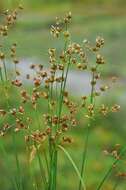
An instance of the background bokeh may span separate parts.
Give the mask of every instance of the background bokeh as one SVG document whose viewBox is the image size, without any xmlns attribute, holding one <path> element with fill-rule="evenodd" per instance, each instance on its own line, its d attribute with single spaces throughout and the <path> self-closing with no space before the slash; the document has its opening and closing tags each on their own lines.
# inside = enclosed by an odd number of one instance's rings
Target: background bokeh
<svg viewBox="0 0 126 190">
<path fill-rule="evenodd" d="M 102 155 L 102 150 L 106 147 L 110 147 L 117 143 L 124 144 L 126 136 L 126 116 L 125 118 L 126 110 L 125 108 L 126 104 L 126 89 L 125 85 L 126 81 L 126 26 L 126 0 L 22 0 L 21 3 L 23 4 L 24 8 L 18 19 L 16 26 L 14 26 L 9 34 L 9 38 L 5 39 L 6 52 L 13 42 L 18 42 L 17 53 L 24 65 L 33 62 L 42 63 L 46 66 L 48 66 L 48 48 L 51 47 L 62 49 L 62 41 L 60 40 L 56 42 L 51 38 L 49 29 L 52 23 L 54 23 L 56 16 L 61 16 L 68 11 L 72 11 L 72 23 L 70 26 L 70 31 L 72 34 L 72 40 L 78 42 L 82 42 L 85 38 L 95 43 L 95 39 L 98 35 L 104 37 L 105 41 L 105 46 L 102 52 L 106 59 L 106 64 L 103 70 L 104 80 L 105 82 L 109 83 L 109 77 L 116 75 L 119 79 L 114 88 L 103 97 L 103 101 L 111 104 L 115 102 L 121 105 L 121 112 L 103 119 L 97 119 L 90 138 L 91 139 L 88 153 L 89 157 L 87 163 L 87 174 L 88 190 L 94 190 L 95 185 L 99 182 L 100 176 L 104 174 L 111 161 L 111 160 Z M 76 190 L 77 184 L 75 175 L 71 172 L 72 168 L 62 154 L 60 157 L 60 169 L 58 179 L 59 190 L 63 190 L 67 189 L 72 190 Z M 81 145 L 84 137 L 83 132 L 83 122 L 80 122 L 81 124 L 80 128 L 74 129 L 71 135 L 75 140 L 74 149 L 72 146 L 68 148 L 77 164 L 81 159 Z M 19 2 L 18 0 L 0 0 L 0 13 L 6 9 L 11 9 L 17 6 Z M 11 185 L 7 185 L 6 176 L 6 171 L 0 167 L 0 189 L 5 190 L 12 190 Z M 107 184 L 105 184 L 104 190 L 112 190 L 114 184 L 117 179 L 112 176 Z M 124 181 L 122 181 L 117 190 L 125 190 L 126 186 Z M 13 150 L 8 141 L 8 151 L 11 158 Z M 78 85 L 82 86 L 84 77 L 78 81 Z M 73 83 L 72 92 L 72 96 L 75 96 L 74 90 L 75 88 Z M 21 142 L 19 142 L 18 146 L 22 155 Z M 79 120 L 83 121 L 82 116 L 78 116 Z M 16 103 L 13 96 L 12 98 L 15 105 Z M 24 183 L 29 183 L 24 178 Z M 4 101 L 1 97 L 0 102 Z M 102 164 L 104 160 L 104 165 Z"/>
<path fill-rule="evenodd" d="M 47 51 L 48 47 L 53 46 L 54 41 L 50 38 L 49 31 L 50 26 L 54 21 L 56 16 L 62 16 L 66 11 L 71 11 L 73 15 L 73 22 L 70 29 L 72 33 L 72 39 L 79 42 L 86 38 L 93 41 L 99 34 L 105 38 L 106 46 L 104 49 L 104 53 L 106 57 L 108 64 L 108 68 L 106 65 L 106 72 L 110 74 L 118 74 L 125 77 L 125 71 L 124 67 L 125 63 L 125 46 L 126 18 L 126 14 L 125 10 L 126 6 L 126 1 L 124 0 L 76 0 L 69 0 L 59 1 L 53 0 L 48 1 L 40 0 L 36 1 L 32 0 L 26 0 L 22 2 L 24 6 L 24 10 L 20 16 L 17 24 L 10 35 L 10 39 L 7 43 L 11 44 L 14 41 L 18 41 L 19 46 L 18 53 L 20 57 L 27 58 L 33 58 L 42 59 L 43 63 L 47 58 Z M 17 0 L 3 1 L 1 10 L 7 7 L 15 7 L 18 2 Z M 59 48 L 62 47 L 60 42 L 55 45 Z"/>
</svg>

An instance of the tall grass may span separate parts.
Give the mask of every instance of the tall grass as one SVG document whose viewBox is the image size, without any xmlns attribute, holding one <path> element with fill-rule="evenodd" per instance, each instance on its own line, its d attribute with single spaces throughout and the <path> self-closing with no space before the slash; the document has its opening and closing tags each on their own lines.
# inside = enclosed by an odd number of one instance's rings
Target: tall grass
<svg viewBox="0 0 126 190">
<path fill-rule="evenodd" d="M 101 48 L 104 46 L 104 39 L 101 37 L 97 37 L 95 43 L 91 44 L 88 40 L 83 40 L 81 44 L 72 41 L 72 36 L 68 29 L 72 19 L 71 11 L 62 18 L 56 18 L 56 23 L 51 26 L 51 35 L 56 39 L 56 43 L 60 37 L 63 41 L 63 48 L 61 52 L 53 48 L 48 49 L 49 59 L 49 66 L 48 70 L 44 70 L 43 65 L 32 64 L 30 67 L 33 71 L 34 75 L 28 74 L 25 76 L 26 80 L 31 81 L 32 87 L 30 91 L 24 83 L 25 83 L 18 68 L 19 61 L 16 54 L 16 43 L 14 43 L 10 49 L 10 54 L 14 67 L 14 74 L 12 77 L 7 70 L 6 61 L 6 56 L 4 53 L 3 43 L 1 50 L 0 57 L 1 63 L 0 70 L 1 86 L 7 105 L 1 105 L 0 112 L 1 125 L 0 134 L 3 142 L 5 137 L 12 137 L 16 169 L 16 176 L 9 174 L 12 182 L 13 189 L 18 190 L 26 189 L 23 182 L 24 178 L 23 171 L 21 166 L 24 162 L 21 163 L 19 152 L 16 145 L 20 134 L 22 135 L 25 140 L 25 149 L 24 151 L 27 155 L 27 168 L 29 168 L 29 172 L 31 183 L 30 189 L 37 190 L 41 189 L 50 190 L 54 190 L 58 189 L 57 185 L 58 167 L 60 150 L 64 153 L 76 174 L 77 178 L 77 183 L 79 183 L 78 190 L 86 190 L 89 184 L 86 181 L 86 164 L 88 160 L 88 148 L 90 137 L 96 114 L 100 117 L 106 116 L 111 112 L 119 112 L 120 106 L 116 104 L 109 107 L 103 104 L 97 106 L 97 100 L 100 95 L 108 90 L 111 86 L 101 85 L 97 90 L 97 82 L 101 79 L 100 70 L 106 62 L 104 58 L 100 53 Z M 79 111 L 83 111 L 84 118 L 87 122 L 86 138 L 82 150 L 82 158 L 81 169 L 76 163 L 64 145 L 72 144 L 72 140 L 67 133 L 79 124 L 76 116 Z M 88 96 L 82 96 L 79 102 L 74 102 L 66 88 L 67 80 L 71 66 L 77 69 L 90 74 L 91 80 L 89 84 L 91 90 Z M 105 150 L 106 154 L 112 156 L 114 160 L 112 164 L 101 180 L 98 186 L 93 189 L 99 190 L 101 189 L 115 166 L 120 160 L 125 153 L 126 148 L 123 149 L 115 147 L 112 151 Z M 22 9 L 21 5 L 11 13 L 7 11 L 5 13 L 5 20 L 0 28 L 1 39 L 8 36 L 8 31 L 15 22 L 17 18 L 18 12 Z M 19 104 L 13 105 L 11 104 L 10 99 L 11 95 L 9 89 L 14 88 L 19 95 L 17 100 L 16 94 L 12 94 L 15 96 L 15 101 Z M 32 164 L 35 159 L 39 169 L 39 178 L 36 179 L 32 165 Z M 8 163 L 6 148 L 1 145 L 1 150 L 4 154 L 5 162 Z M 94 64 L 89 62 L 90 54 L 94 55 L 95 60 Z M 42 119 L 40 119 L 38 114 L 39 112 L 44 113 Z M 41 106 L 45 100 L 46 110 Z M 30 114 L 27 110 L 27 107 L 30 107 Z M 30 127 L 34 125 L 34 119 L 36 127 L 32 128 Z M 119 176 L 124 176 L 122 172 Z"/>
</svg>

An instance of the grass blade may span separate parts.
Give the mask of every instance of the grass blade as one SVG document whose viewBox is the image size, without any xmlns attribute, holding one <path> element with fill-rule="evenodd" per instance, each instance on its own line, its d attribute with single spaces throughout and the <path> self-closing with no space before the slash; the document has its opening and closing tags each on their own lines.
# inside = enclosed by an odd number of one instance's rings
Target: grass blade
<svg viewBox="0 0 126 190">
<path fill-rule="evenodd" d="M 71 163 L 78 177 L 81 182 L 83 189 L 84 190 L 86 190 L 86 186 L 83 180 L 83 178 L 82 178 L 78 168 L 77 167 L 70 155 L 65 148 L 60 145 L 57 146 L 65 153 L 65 154 Z"/>
</svg>

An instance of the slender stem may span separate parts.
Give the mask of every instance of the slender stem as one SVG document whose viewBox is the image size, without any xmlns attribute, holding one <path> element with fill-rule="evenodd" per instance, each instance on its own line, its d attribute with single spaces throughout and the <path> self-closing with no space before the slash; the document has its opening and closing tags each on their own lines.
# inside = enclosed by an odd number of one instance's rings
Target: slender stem
<svg viewBox="0 0 126 190">
<path fill-rule="evenodd" d="M 53 145 L 51 141 L 49 142 L 50 146 L 49 144 L 50 148 L 50 159 L 51 157 L 50 164 L 50 171 L 51 169 L 50 173 L 49 186 L 49 190 L 56 190 L 57 173 L 57 164 L 58 156 L 58 152 L 56 148 L 56 146 L 54 143 Z M 57 109 L 57 113 L 59 119 L 60 118 L 62 110 L 63 98 L 63 93 L 65 89 L 67 76 L 68 75 L 69 65 L 71 63 L 68 63 L 67 68 L 65 79 L 65 81 L 62 81 L 61 84 L 60 91 L 59 100 L 59 104 Z M 65 42 L 64 48 L 64 52 L 66 52 L 67 44 L 67 39 Z M 51 86 L 51 95 L 50 99 L 52 99 L 52 96 L 53 86 Z M 57 124 L 55 129 L 55 133 L 58 127 L 59 129 L 59 124 Z M 64 78 L 64 69 L 62 72 L 62 78 Z M 67 31 L 67 25 L 66 23 L 66 28 L 65 28 Z M 56 143 L 57 145 L 57 142 Z"/>
<path fill-rule="evenodd" d="M 50 160 L 49 167 L 49 177 L 48 190 L 50 190 L 51 186 L 51 185 L 52 181 L 51 183 L 52 177 L 52 158 L 53 160 L 52 155 L 52 144 L 51 140 L 52 132 L 52 122 L 50 122 L 51 132 L 49 136 L 49 156 Z M 51 114 L 50 106 L 51 96 L 50 89 L 50 85 L 49 88 L 49 92 L 48 105 L 48 113 Z"/>
<path fill-rule="evenodd" d="M 66 71 L 65 78 L 62 89 L 61 90 L 60 104 L 59 107 L 59 113 L 58 117 L 60 118 L 61 112 L 62 112 L 63 100 L 63 93 L 65 90 L 67 79 L 70 65 L 71 61 L 71 60 L 70 56 L 69 59 Z"/>
<path fill-rule="evenodd" d="M 52 163 L 51 163 L 53 166 L 52 165 L 53 169 L 53 173 L 52 171 L 53 178 L 52 176 L 53 181 L 53 185 L 51 186 L 54 188 L 49 190 L 55 190 L 56 189 L 56 185 L 57 171 L 57 165 L 58 153 L 56 149 L 55 150 L 55 146 L 53 152 L 54 153 L 54 157 L 52 155 L 52 159 L 54 158 L 54 163 L 53 160 L 52 161 Z M 59 118 L 60 118 L 62 110 L 63 100 L 63 93 L 65 89 L 66 85 L 67 78 L 70 64 L 70 57 L 69 60 L 67 67 L 65 78 L 64 83 L 62 83 L 61 88 L 61 94 L 59 98 L 60 98 L 59 110 L 58 117 Z M 59 127 L 57 124 L 57 129 Z"/>
<path fill-rule="evenodd" d="M 35 174 L 33 174 L 34 167 L 33 166 L 31 167 L 30 159 L 29 158 L 29 154 L 31 151 L 30 145 L 29 142 L 26 141 L 25 145 L 26 145 L 27 160 L 28 165 L 27 163 L 28 167 L 29 175 L 29 182 L 30 180 L 35 182 L 34 183 L 33 185 L 35 190 L 39 190 L 40 188 L 38 185 Z M 31 129 L 29 128 L 28 127 L 26 131 L 28 136 L 29 135 L 31 134 Z"/>
<path fill-rule="evenodd" d="M 36 150 L 39 164 L 41 175 L 42 181 L 43 181 L 46 188 L 47 184 L 47 180 L 44 172 L 42 161 L 41 158 L 39 154 L 38 148 L 36 144 L 35 142 L 35 144 Z M 41 126 L 38 113 L 37 109 L 35 108 L 36 119 L 39 130 L 41 130 Z M 44 156 L 47 168 L 48 170 L 48 161 L 46 155 L 45 154 L 47 153 L 44 152 Z"/>
<path fill-rule="evenodd" d="M 5 60 L 4 58 L 3 63 L 5 76 L 6 82 L 7 80 L 7 70 Z"/>
<path fill-rule="evenodd" d="M 83 152 L 82 160 L 81 173 L 81 177 L 83 177 L 84 170 L 85 168 L 86 158 L 88 146 L 89 136 L 90 130 L 90 126 L 88 126 L 87 129 L 86 138 L 84 147 Z M 79 183 L 79 190 L 81 190 L 81 180 Z"/>
<path fill-rule="evenodd" d="M 81 176 L 83 179 L 85 167 L 87 154 L 88 147 L 89 141 L 90 130 L 91 122 L 91 117 L 89 123 L 87 127 L 86 137 L 83 149 L 82 159 L 81 172 Z M 94 95 L 93 97 L 94 89 L 94 85 L 92 85 L 91 88 L 90 103 L 93 104 L 94 100 Z M 79 186 L 78 190 L 81 190 L 82 184 L 80 180 L 79 182 Z M 94 81 L 94 71 L 92 74 L 92 81 Z"/>
<path fill-rule="evenodd" d="M 64 91 L 63 88 L 65 89 L 67 76 L 69 68 L 70 60 L 69 61 L 69 62 L 67 66 L 67 70 L 65 79 L 65 83 L 63 80 L 61 83 L 60 91 L 59 102 L 59 115 L 58 115 L 60 118 L 60 113 L 62 109 L 61 105 L 62 107 L 62 103 L 63 91 Z M 65 41 L 64 48 L 64 55 L 66 52 L 68 42 L 67 38 Z M 68 28 L 68 24 L 66 22 L 65 27 L 66 32 Z M 62 74 L 62 78 L 64 78 L 64 74 L 65 70 L 63 68 Z"/>
<path fill-rule="evenodd" d="M 113 166 L 119 162 L 121 160 L 117 159 L 115 160 L 114 161 L 108 170 L 105 174 L 103 178 L 100 183 L 96 189 L 96 190 L 100 190 L 106 180 L 110 174 L 113 169 Z M 119 157 L 123 156 L 126 152 L 126 147 L 124 147 L 121 152 L 120 151 Z"/>
<path fill-rule="evenodd" d="M 48 174 L 49 176 L 49 167 L 47 155 L 45 149 L 44 151 L 44 156 L 46 164 Z"/>
<path fill-rule="evenodd" d="M 10 106 L 10 102 L 9 99 L 7 86 L 3 85 L 4 87 L 5 96 L 6 98 L 6 102 L 8 110 L 9 110 Z"/>
<path fill-rule="evenodd" d="M 63 80 L 61 83 L 60 91 L 59 102 L 59 109 L 60 107 L 61 100 L 62 94 L 62 90 L 64 82 Z M 66 52 L 67 46 L 68 41 L 66 39 L 64 47 L 64 54 Z M 62 74 L 62 78 L 64 78 L 64 74 L 65 70 L 63 68 Z M 67 30 L 67 23 L 66 25 L 66 32 Z"/>
<path fill-rule="evenodd" d="M 12 137 L 14 149 L 15 156 L 16 164 L 18 175 L 16 178 L 18 182 L 19 188 L 19 189 L 23 190 L 23 186 L 21 173 L 19 160 L 16 146 L 15 134 L 13 133 L 12 132 Z M 18 178 L 17 179 L 17 177 L 18 177 Z"/>
<path fill-rule="evenodd" d="M 45 187 L 45 190 L 46 190 L 47 186 L 47 182 L 45 174 L 43 167 L 43 164 L 41 158 L 39 154 L 38 148 L 36 144 L 35 142 L 35 144 L 37 155 L 38 161 L 40 169 L 41 175 L 42 180 Z"/>
<path fill-rule="evenodd" d="M 0 65 L 0 76 L 2 83 L 3 81 L 2 69 Z"/>
<path fill-rule="evenodd" d="M 56 177 L 54 179 L 54 189 L 56 190 L 57 188 L 57 164 L 58 156 L 58 152 L 56 148 L 55 153 L 55 168 L 54 172 L 55 170 L 55 175 Z"/>
<path fill-rule="evenodd" d="M 65 89 L 67 77 L 69 69 L 70 61 L 70 59 L 67 66 L 67 69 L 65 77 L 65 81 L 62 81 L 61 84 L 60 90 L 59 103 L 59 111 L 58 116 L 60 119 L 60 115 L 62 110 L 62 105 L 63 93 Z M 67 40 L 66 40 L 64 48 L 64 53 L 66 51 L 67 45 Z M 65 69 L 64 71 L 63 69 L 62 74 L 62 78 L 64 78 Z M 67 29 L 67 24 L 66 26 L 66 31 Z"/>
<path fill-rule="evenodd" d="M 93 104 L 94 98 L 94 93 L 93 95 L 94 91 L 94 85 L 92 83 L 91 88 L 91 90 L 90 103 Z M 94 71 L 92 74 L 92 82 L 94 82 L 94 76 L 95 78 L 94 73 Z"/>
<path fill-rule="evenodd" d="M 52 169 L 51 178 L 51 182 L 49 190 L 56 190 L 56 186 L 57 172 L 57 151 L 58 150 L 54 149 L 52 155 L 52 160 L 51 165 Z"/>
<path fill-rule="evenodd" d="M 48 190 L 54 189 L 55 182 L 53 182 L 57 180 L 55 180 L 56 176 L 56 175 L 55 171 L 54 173 L 55 167 L 54 165 L 56 164 L 54 158 L 54 150 L 55 152 L 54 145 L 53 146 L 51 138 L 52 134 L 52 122 L 50 122 L 51 132 L 49 138 L 49 153 L 50 161 L 49 176 L 49 181 Z M 50 108 L 50 103 L 53 97 L 53 84 L 51 84 L 51 88 L 49 90 L 49 95 L 48 106 L 48 110 L 51 115 L 52 115 L 52 110 Z"/>
<path fill-rule="evenodd" d="M 67 152 L 65 148 L 60 145 L 57 146 L 65 153 L 65 154 L 68 158 L 72 165 L 75 170 L 76 173 L 78 177 L 81 182 L 83 189 L 84 190 L 86 190 L 86 187 L 82 177 L 79 171 L 79 170 L 76 165 L 69 153 Z"/>
</svg>

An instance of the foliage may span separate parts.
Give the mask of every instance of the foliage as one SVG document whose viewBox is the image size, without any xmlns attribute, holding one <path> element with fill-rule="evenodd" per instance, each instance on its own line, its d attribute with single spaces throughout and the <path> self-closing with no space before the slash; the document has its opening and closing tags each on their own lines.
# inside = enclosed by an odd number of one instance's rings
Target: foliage
<svg viewBox="0 0 126 190">
<path fill-rule="evenodd" d="M 58 167 L 60 150 L 62 150 L 69 160 L 74 170 L 77 177 L 76 179 L 79 184 L 77 188 L 86 190 L 88 185 L 86 179 L 87 174 L 85 168 L 88 158 L 87 152 L 89 147 L 90 134 L 95 124 L 96 117 L 104 117 L 112 113 L 120 110 L 120 106 L 116 104 L 109 106 L 102 103 L 97 104 L 96 100 L 112 86 L 101 85 L 99 89 L 96 88 L 97 83 L 101 78 L 100 69 L 106 62 L 100 51 L 104 44 L 104 38 L 97 36 L 95 44 L 91 44 L 88 40 L 85 40 L 80 43 L 72 42 L 72 36 L 68 29 L 70 23 L 72 18 L 71 11 L 62 18 L 56 18 L 56 23 L 51 26 L 51 35 L 58 40 L 63 40 L 63 49 L 60 51 L 54 48 L 49 48 L 48 52 L 49 56 L 49 71 L 45 70 L 42 64 L 32 64 L 29 68 L 33 71 L 25 76 L 26 80 L 31 82 L 33 88 L 28 88 L 25 84 L 24 78 L 21 74 L 18 68 L 19 62 L 16 52 L 17 43 L 13 43 L 10 49 L 9 49 L 14 68 L 14 75 L 9 74 L 6 64 L 6 54 L 4 51 L 4 42 L 1 46 L 0 58 L 1 62 L 0 70 L 1 86 L 1 93 L 4 100 L 1 104 L 0 112 L 1 124 L 0 134 L 1 138 L 0 148 L 8 169 L 10 163 L 15 163 L 16 168 L 7 171 L 8 178 L 10 182 L 7 188 L 11 187 L 16 190 L 31 189 L 57 190 L 57 180 L 59 169 Z M 91 91 L 88 96 L 83 95 L 80 100 L 74 101 L 66 89 L 67 79 L 71 65 L 72 66 L 79 70 L 90 73 L 91 79 L 90 83 Z M 72 145 L 73 141 L 69 134 L 71 130 L 79 125 L 79 121 L 77 118 L 77 113 L 82 114 L 84 117 L 83 121 L 85 128 L 86 139 L 81 148 L 82 150 L 81 170 L 77 165 L 71 155 L 66 149 L 65 146 L 69 146 L 73 149 Z M 118 170 L 117 163 L 122 160 L 126 150 L 126 148 L 117 144 L 111 149 L 103 151 L 108 156 L 112 157 L 112 161 L 107 172 L 103 176 L 98 186 L 94 187 L 96 190 L 100 190 L 108 178 L 112 171 L 117 177 L 125 177 L 125 172 Z M 9 11 L 5 11 L 5 20 L 0 28 L 1 40 L 8 36 L 8 32 L 15 22 L 19 11 L 24 7 L 20 6 L 11 13 Z M 8 159 L 7 144 L 3 143 L 5 139 L 12 144 L 14 160 Z M 89 62 L 90 54 L 93 54 L 95 62 Z M 17 147 L 17 143 L 20 138 L 22 150 L 20 154 L 20 147 Z M 25 183 L 25 176 L 27 176 L 31 183 Z M 114 77 L 112 81 L 116 81 Z M 24 170 L 26 166 L 27 170 Z M 115 183 L 113 188 L 115 188 Z"/>
</svg>

